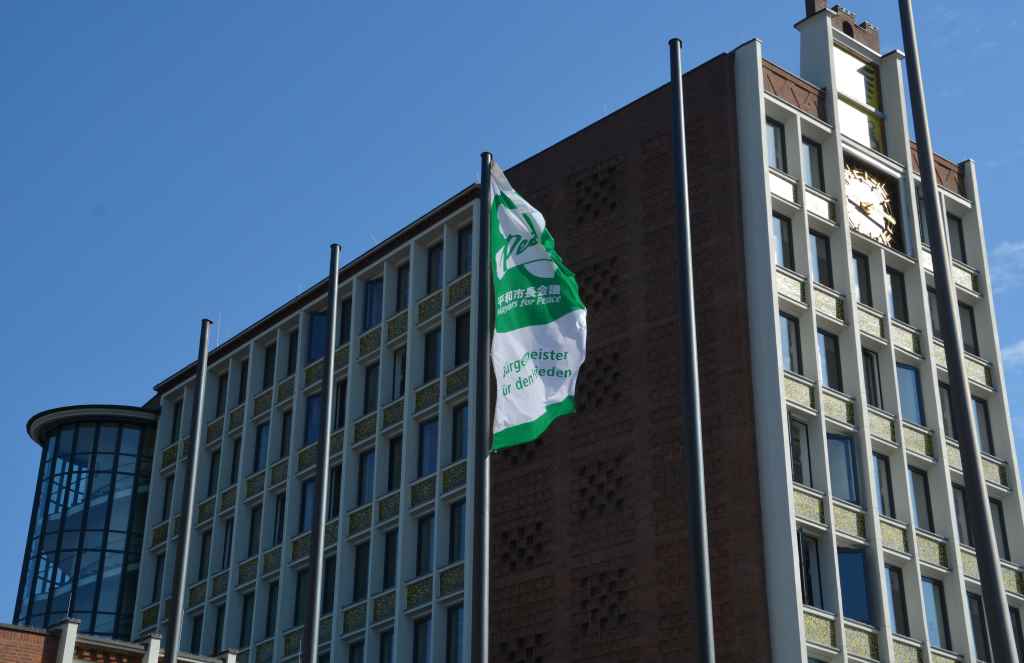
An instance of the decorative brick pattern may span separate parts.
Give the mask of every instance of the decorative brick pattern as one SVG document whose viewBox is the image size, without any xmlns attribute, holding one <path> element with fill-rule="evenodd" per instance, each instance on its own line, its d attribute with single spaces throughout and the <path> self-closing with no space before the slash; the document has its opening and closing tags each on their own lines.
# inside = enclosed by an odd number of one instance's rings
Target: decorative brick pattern
<svg viewBox="0 0 1024 663">
<path fill-rule="evenodd" d="M 600 259 L 596 259 L 580 267 L 576 273 L 580 289 L 580 295 L 587 307 L 588 319 L 598 316 L 615 315 L 619 310 L 621 290 L 620 260 L 618 255 L 611 255 Z"/>
<path fill-rule="evenodd" d="M 962 168 L 942 157 L 934 155 L 936 178 L 939 185 L 948 190 L 962 196 L 966 195 Z M 910 141 L 912 167 L 915 173 L 920 173 L 919 159 L 916 141 Z"/>
<path fill-rule="evenodd" d="M 352 511 L 348 514 L 349 528 L 349 537 L 363 532 L 370 528 L 372 521 L 372 505 L 367 505 Z"/>
<path fill-rule="evenodd" d="M 387 338 L 388 342 L 398 339 L 406 333 L 408 328 L 408 311 L 406 310 L 388 320 L 386 324 L 387 332 Z"/>
<path fill-rule="evenodd" d="M 420 301 L 417 308 L 418 314 L 418 321 L 422 323 L 436 316 L 441 312 L 442 304 L 442 291 L 439 290 L 429 295 Z"/>
<path fill-rule="evenodd" d="M 451 396 L 468 388 L 469 374 L 468 363 L 448 373 L 445 377 L 445 391 L 447 396 Z"/>
<path fill-rule="evenodd" d="M 800 303 L 806 303 L 807 299 L 806 286 L 806 278 L 777 266 L 776 273 L 776 287 L 779 295 Z"/>
<path fill-rule="evenodd" d="M 549 653 L 551 647 L 550 632 L 534 632 L 507 638 L 505 634 L 501 634 L 502 638 L 499 642 L 495 652 L 490 653 L 500 663 L 544 663 L 551 660 Z"/>
<path fill-rule="evenodd" d="M 389 591 L 379 595 L 373 599 L 373 609 L 372 616 L 374 624 L 393 617 L 395 613 L 396 591 Z"/>
<path fill-rule="evenodd" d="M 419 413 L 437 404 L 440 396 L 440 381 L 436 380 L 417 389 L 415 396 L 415 412 Z"/>
<path fill-rule="evenodd" d="M 432 598 L 432 586 L 433 576 L 428 576 L 407 584 L 405 589 L 406 593 L 406 610 L 412 610 L 423 605 L 429 604 Z"/>
<path fill-rule="evenodd" d="M 359 337 L 359 355 L 361 358 L 377 352 L 380 347 L 382 331 L 380 326 L 366 332 Z"/>
<path fill-rule="evenodd" d="M 608 346 L 601 348 L 595 348 L 583 366 L 587 380 L 578 382 L 576 400 L 578 412 L 582 414 L 592 410 L 599 414 L 613 410 L 622 402 L 624 390 L 629 385 L 624 383 L 622 360 L 622 354 L 618 346 Z"/>
<path fill-rule="evenodd" d="M 764 86 L 767 93 L 804 112 L 827 123 L 826 110 L 825 91 L 772 63 L 766 60 L 762 60 Z"/>
<path fill-rule="evenodd" d="M 634 627 L 638 618 L 631 596 L 635 586 L 635 572 L 629 560 L 621 559 L 573 574 L 572 632 L 572 645 L 583 653 L 593 655 L 608 655 L 628 644 L 635 635 Z"/>
<path fill-rule="evenodd" d="M 397 516 L 399 512 L 400 502 L 400 492 L 396 491 L 378 500 L 378 521 L 382 522 Z"/>
</svg>

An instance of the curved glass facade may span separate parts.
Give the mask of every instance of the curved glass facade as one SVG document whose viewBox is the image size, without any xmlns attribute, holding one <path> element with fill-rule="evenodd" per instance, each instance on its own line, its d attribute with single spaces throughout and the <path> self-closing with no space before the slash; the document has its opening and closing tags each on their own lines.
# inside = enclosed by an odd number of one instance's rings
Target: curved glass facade
<svg viewBox="0 0 1024 663">
<path fill-rule="evenodd" d="M 68 616 L 80 619 L 82 632 L 124 639 L 130 635 L 152 457 L 152 427 L 138 421 L 72 420 L 65 419 L 37 436 L 43 447 L 36 492 L 15 614 L 15 623 L 39 627 L 53 626 Z"/>
</svg>

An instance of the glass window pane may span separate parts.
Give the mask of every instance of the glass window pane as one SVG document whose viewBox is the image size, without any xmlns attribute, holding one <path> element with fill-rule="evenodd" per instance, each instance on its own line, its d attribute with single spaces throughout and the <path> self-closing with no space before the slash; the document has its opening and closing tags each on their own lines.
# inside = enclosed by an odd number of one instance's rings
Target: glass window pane
<svg viewBox="0 0 1024 663">
<path fill-rule="evenodd" d="M 925 426 L 925 419 L 918 371 L 916 367 L 904 364 L 897 364 L 897 373 L 900 396 L 900 408 L 903 419 L 919 426 Z"/>
<path fill-rule="evenodd" d="M 810 455 L 810 444 L 807 425 L 801 421 L 791 418 L 789 422 L 790 430 L 790 446 L 793 480 L 804 485 L 813 487 L 812 470 Z"/>
<path fill-rule="evenodd" d="M 906 599 L 902 572 L 898 567 L 886 566 L 886 587 L 891 629 L 899 635 L 910 636 L 909 623 L 906 607 Z"/>
<path fill-rule="evenodd" d="M 918 468 L 910 468 L 909 471 L 911 508 L 915 527 L 932 532 L 935 531 L 930 495 L 930 489 L 927 474 Z"/>
<path fill-rule="evenodd" d="M 780 324 L 780 335 L 783 369 L 793 373 L 802 374 L 802 358 L 800 348 L 799 324 L 797 320 L 785 314 L 780 314 L 779 320 Z"/>
<path fill-rule="evenodd" d="M 767 158 L 769 166 L 783 172 L 787 171 L 785 146 L 784 129 L 782 124 L 771 119 L 766 119 L 767 141 Z"/>
<path fill-rule="evenodd" d="M 859 482 L 857 464 L 854 452 L 854 442 L 850 437 L 829 434 L 827 438 L 828 442 L 829 464 L 833 495 L 848 502 L 856 504 L 860 504 Z"/>
<path fill-rule="evenodd" d="M 872 600 L 870 594 L 871 583 L 868 576 L 865 551 L 861 549 L 848 549 L 840 548 L 837 552 L 844 616 L 868 624 L 873 624 L 872 607 Z"/>
<path fill-rule="evenodd" d="M 879 510 L 881 514 L 890 517 L 895 517 L 895 511 L 889 459 L 884 454 L 874 453 L 873 456 L 875 463 L 875 495 Z"/>
<path fill-rule="evenodd" d="M 950 642 L 943 586 L 940 581 L 925 577 L 922 581 L 922 588 L 925 608 L 926 626 L 931 645 L 946 649 L 950 649 Z"/>
</svg>

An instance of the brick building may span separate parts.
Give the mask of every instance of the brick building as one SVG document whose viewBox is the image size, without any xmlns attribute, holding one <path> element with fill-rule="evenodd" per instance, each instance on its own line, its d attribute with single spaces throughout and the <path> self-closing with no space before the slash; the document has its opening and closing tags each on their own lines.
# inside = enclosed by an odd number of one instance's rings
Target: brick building
<svg viewBox="0 0 1024 663">
<path fill-rule="evenodd" d="M 686 73 L 687 136 L 716 638 L 719 661 L 989 661 L 970 529 L 962 516 L 960 453 L 945 407 L 942 333 L 930 312 L 931 256 L 918 214 L 916 150 L 909 135 L 900 52 L 880 53 L 878 31 L 846 10 L 811 1 L 800 31 L 800 76 L 765 61 L 755 39 Z M 502 663 L 691 660 L 695 651 L 680 394 L 678 269 L 671 150 L 671 97 L 665 85 L 506 171 L 512 184 L 543 213 L 588 307 L 590 345 L 579 383 L 578 414 L 557 421 L 541 441 L 494 457 L 491 521 L 490 660 Z M 70 613 L 94 631 L 138 639 L 167 629 L 186 454 L 198 452 L 199 483 L 182 647 L 205 655 L 237 646 L 244 661 L 295 660 L 299 651 L 309 579 L 311 508 L 324 367 L 326 281 L 283 305 L 212 351 L 202 441 L 188 440 L 193 366 L 166 378 L 143 408 L 79 406 L 40 413 L 30 421 L 30 436 L 45 448 L 15 621 L 48 628 Z M 340 395 L 333 436 L 322 661 L 468 661 L 474 529 L 473 381 L 481 365 L 472 335 L 477 188 L 471 185 L 343 268 L 335 382 Z M 975 414 L 1004 561 L 1004 582 L 1018 634 L 1024 602 L 1024 529 L 974 165 L 939 160 L 938 171 L 949 228 Z M 94 493 L 92 476 L 116 456 L 127 502 Z M 103 522 L 129 523 L 89 543 L 88 514 L 96 507 Z"/>
</svg>

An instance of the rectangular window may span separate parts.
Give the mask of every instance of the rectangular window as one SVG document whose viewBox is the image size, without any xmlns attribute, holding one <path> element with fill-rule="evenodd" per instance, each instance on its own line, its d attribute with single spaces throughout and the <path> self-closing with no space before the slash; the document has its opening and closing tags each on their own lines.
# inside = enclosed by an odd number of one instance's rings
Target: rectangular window
<svg viewBox="0 0 1024 663">
<path fill-rule="evenodd" d="M 269 441 L 269 422 L 263 422 L 257 426 L 255 443 L 253 451 L 253 473 L 263 469 L 266 463 L 266 451 Z"/>
<path fill-rule="evenodd" d="M 869 260 L 867 256 L 858 252 L 853 252 L 852 256 L 853 258 L 852 263 L 854 271 L 853 284 L 856 290 L 855 295 L 858 302 L 867 306 L 873 306 L 873 296 L 871 287 L 870 268 Z"/>
<path fill-rule="evenodd" d="M 788 172 L 786 155 L 784 126 L 780 123 L 769 118 L 766 119 L 767 147 L 767 154 L 768 166 L 782 172 Z"/>
<path fill-rule="evenodd" d="M 364 414 L 368 414 L 377 410 L 378 404 L 379 380 L 379 364 L 375 363 L 365 367 L 364 390 Z"/>
<path fill-rule="evenodd" d="M 249 529 L 248 537 L 247 558 L 251 558 L 257 554 L 259 550 L 260 534 L 262 519 L 262 505 L 256 505 L 250 510 Z"/>
<path fill-rule="evenodd" d="M 310 314 L 309 319 L 309 325 L 307 338 L 306 357 L 306 366 L 324 357 L 327 349 L 326 347 L 328 330 L 328 324 L 327 313 L 324 311 L 318 311 Z"/>
<path fill-rule="evenodd" d="M 825 192 L 822 153 L 821 145 L 805 137 L 802 141 L 802 150 L 801 150 L 803 174 L 806 185 L 819 191 Z"/>
<path fill-rule="evenodd" d="M 470 314 L 467 312 L 456 317 L 455 322 L 455 355 L 454 366 L 461 366 L 468 363 L 470 350 Z"/>
<path fill-rule="evenodd" d="M 322 416 L 322 397 L 321 393 L 316 393 L 306 397 L 304 437 L 304 442 L 303 446 L 307 446 L 319 440 L 321 436 Z"/>
<path fill-rule="evenodd" d="M 472 248 L 472 225 L 468 225 L 459 229 L 457 233 L 457 276 L 461 276 L 470 272 L 472 268 L 472 261 L 473 257 Z"/>
<path fill-rule="evenodd" d="M 838 337 L 830 333 L 819 329 L 818 339 L 819 360 L 821 364 L 821 379 L 824 385 L 837 391 L 843 391 L 842 372 Z"/>
<path fill-rule="evenodd" d="M 344 427 L 347 407 L 347 380 L 343 379 L 337 381 L 335 384 L 333 408 L 333 428 L 336 432 Z"/>
<path fill-rule="evenodd" d="M 929 316 L 931 324 L 933 336 L 937 339 L 944 340 L 944 332 L 938 312 L 937 292 L 932 288 L 927 288 L 929 308 Z"/>
<path fill-rule="evenodd" d="M 967 594 L 973 650 L 976 658 L 979 662 L 988 662 L 992 660 L 986 618 L 981 597 L 969 591 Z"/>
<path fill-rule="evenodd" d="M 792 224 L 790 219 L 774 212 L 773 217 L 773 225 L 775 244 L 775 256 L 778 264 L 791 270 L 795 270 L 795 262 L 792 231 Z"/>
<path fill-rule="evenodd" d="M 883 515 L 891 518 L 895 518 L 895 511 L 893 487 L 892 485 L 890 463 L 888 457 L 880 453 L 875 452 L 873 455 L 875 467 L 875 495 L 878 506 L 879 512 Z"/>
<path fill-rule="evenodd" d="M 979 447 L 986 453 L 993 456 L 996 454 L 988 406 L 986 400 L 972 396 L 975 419 L 978 436 Z"/>
<path fill-rule="evenodd" d="M 355 559 L 353 569 L 353 602 L 363 601 L 367 596 L 368 590 L 369 557 L 370 549 L 368 540 L 355 546 Z"/>
<path fill-rule="evenodd" d="M 419 423 L 418 472 L 418 478 L 433 474 L 437 468 L 437 445 L 438 427 L 436 418 Z"/>
<path fill-rule="evenodd" d="M 878 356 L 876 352 L 862 348 L 862 358 L 866 397 L 868 404 L 875 407 L 883 408 L 883 404 L 879 363 Z"/>
<path fill-rule="evenodd" d="M 275 498 L 275 513 L 273 537 L 273 545 L 278 545 L 283 541 L 284 533 L 285 509 L 285 493 L 278 493 Z"/>
<path fill-rule="evenodd" d="M 973 308 L 962 303 L 958 303 L 958 307 L 962 338 L 965 351 L 976 356 L 980 354 L 976 325 L 975 317 Z"/>
<path fill-rule="evenodd" d="M 800 342 L 799 323 L 797 319 L 785 313 L 780 313 L 779 316 L 782 359 L 783 369 L 792 373 L 803 374 L 802 357 Z"/>
<path fill-rule="evenodd" d="M 361 506 L 366 504 L 372 500 L 374 496 L 375 451 L 372 448 L 359 454 L 358 461 L 357 500 L 357 505 Z"/>
<path fill-rule="evenodd" d="M 316 501 L 315 480 L 311 478 L 303 481 L 301 486 L 300 515 L 297 534 L 309 531 L 311 531 L 316 511 Z"/>
<path fill-rule="evenodd" d="M 248 368 L 249 364 L 248 360 L 243 360 L 240 365 L 240 374 L 237 397 L 236 403 L 241 404 L 245 402 L 247 396 L 248 386 Z"/>
<path fill-rule="evenodd" d="M 424 337 L 423 383 L 429 382 L 439 377 L 441 364 L 440 349 L 440 329 L 436 328 L 427 332 Z"/>
<path fill-rule="evenodd" d="M 893 632 L 900 635 L 909 637 L 910 633 L 902 571 L 898 567 L 886 565 L 885 574 L 889 613 L 890 617 L 890 626 Z"/>
<path fill-rule="evenodd" d="M 989 501 L 993 524 L 993 527 L 1000 555 L 1003 560 L 1010 561 L 1010 551 L 1006 527 L 1005 516 L 1002 502 L 990 497 Z"/>
<path fill-rule="evenodd" d="M 233 485 L 238 479 L 242 441 L 241 437 L 235 437 L 232 441 L 231 462 L 229 476 L 229 485 Z"/>
<path fill-rule="evenodd" d="M 240 648 L 248 648 L 252 638 L 252 629 L 255 605 L 253 592 L 248 592 L 242 596 L 242 605 L 240 631 L 239 642 L 238 644 Z"/>
<path fill-rule="evenodd" d="M 154 603 L 161 598 L 165 559 L 165 554 L 159 554 L 156 558 L 154 576 L 151 592 L 150 602 Z"/>
<path fill-rule="evenodd" d="M 292 410 L 285 410 L 282 416 L 279 444 L 279 458 L 285 458 L 289 456 L 290 452 L 290 443 L 292 423 Z"/>
<path fill-rule="evenodd" d="M 380 277 L 366 282 L 364 293 L 364 310 L 362 331 L 365 332 L 379 325 L 382 319 L 383 280 Z"/>
<path fill-rule="evenodd" d="M 844 616 L 868 624 L 874 624 L 872 609 L 871 585 L 867 570 L 867 558 L 864 550 L 859 548 L 839 548 L 837 554 Z"/>
<path fill-rule="evenodd" d="M 446 663 L 463 663 L 463 650 L 462 641 L 463 619 L 463 606 L 460 604 L 452 606 L 447 609 L 446 655 Z"/>
<path fill-rule="evenodd" d="M 172 427 L 171 436 L 171 443 L 176 442 L 180 436 L 183 411 L 183 399 L 179 399 L 174 402 L 173 409 L 172 419 L 171 423 Z"/>
<path fill-rule="evenodd" d="M 173 501 L 174 475 L 164 478 L 164 484 L 163 499 L 161 509 L 161 521 L 169 519 Z"/>
<path fill-rule="evenodd" d="M 394 350 L 393 357 L 393 365 L 392 388 L 391 400 L 394 401 L 404 396 L 405 392 L 406 358 L 406 348 L 403 346 Z"/>
<path fill-rule="evenodd" d="M 821 570 L 818 542 L 816 538 L 799 530 L 798 535 L 801 572 L 801 586 L 804 604 L 822 609 L 824 609 L 822 593 Z"/>
<path fill-rule="evenodd" d="M 206 492 L 207 496 L 211 496 L 215 494 L 218 488 L 218 482 L 220 466 L 220 450 L 218 449 L 211 452 L 210 461 L 208 472 Z"/>
<path fill-rule="evenodd" d="M 417 527 L 416 576 L 419 577 L 431 572 L 433 569 L 433 538 L 434 518 L 432 514 L 418 518 Z"/>
<path fill-rule="evenodd" d="M 224 649 L 224 642 L 225 616 L 225 603 L 217 606 L 215 616 L 214 646 L 212 653 L 221 653 Z"/>
<path fill-rule="evenodd" d="M 811 262 L 812 275 L 815 281 L 830 288 L 834 286 L 831 249 L 829 237 L 813 231 L 810 231 L 810 238 Z"/>
<path fill-rule="evenodd" d="M 966 512 L 966 500 L 963 486 L 952 484 L 954 508 L 955 524 L 957 528 L 960 543 L 974 547 L 973 538 Z"/>
<path fill-rule="evenodd" d="M 387 491 L 391 492 L 398 489 L 401 484 L 402 450 L 402 436 L 390 438 L 388 446 L 388 462 Z"/>
<path fill-rule="evenodd" d="M 215 401 L 215 418 L 223 415 L 226 405 L 228 378 L 228 374 L 226 371 L 217 377 L 217 385 Z"/>
<path fill-rule="evenodd" d="M 455 462 L 464 459 L 466 456 L 468 445 L 468 405 L 464 403 L 457 406 L 453 409 L 452 424 L 451 457 L 450 462 Z"/>
<path fill-rule="evenodd" d="M 1021 611 L 1015 606 L 1009 606 L 1011 626 L 1015 639 L 1018 652 L 1018 658 L 1024 661 L 1024 620 L 1022 620 Z"/>
<path fill-rule="evenodd" d="M 944 592 L 944 588 L 941 581 L 926 577 L 922 577 L 922 591 L 924 599 L 926 626 L 931 645 L 949 650 L 951 648 L 950 637 Z"/>
<path fill-rule="evenodd" d="M 453 563 L 464 560 L 465 536 L 465 501 L 461 500 L 451 504 L 449 508 L 449 544 L 448 549 L 449 557 L 448 562 Z"/>
<path fill-rule="evenodd" d="M 878 65 L 866 62 L 837 46 L 833 50 L 833 63 L 839 102 L 836 111 L 843 129 L 843 134 L 867 147 L 879 152 L 885 152 L 884 125 Z"/>
<path fill-rule="evenodd" d="M 393 588 L 396 582 L 398 554 L 398 529 L 391 529 L 385 534 L 384 549 L 384 564 L 382 576 L 382 589 L 385 590 Z"/>
<path fill-rule="evenodd" d="M 409 300 L 409 282 L 410 272 L 408 262 L 396 268 L 395 310 L 396 313 L 407 309 Z"/>
<path fill-rule="evenodd" d="M 224 536 L 222 544 L 220 569 L 224 570 L 229 568 L 231 564 L 234 522 L 234 518 L 229 518 L 225 521 L 224 532 Z"/>
<path fill-rule="evenodd" d="M 431 293 L 439 289 L 443 284 L 443 244 L 439 242 L 427 249 L 427 292 Z"/>
<path fill-rule="evenodd" d="M 793 481 L 811 487 L 813 486 L 812 471 L 810 452 L 810 443 L 807 425 L 803 422 L 790 417 L 789 422 L 789 428 Z"/>
<path fill-rule="evenodd" d="M 915 527 L 931 532 L 935 531 L 933 512 L 931 502 L 929 481 L 926 473 L 920 469 L 911 467 L 909 471 L 910 497 L 911 507 Z"/>
<path fill-rule="evenodd" d="M 903 419 L 919 426 L 925 426 L 925 417 L 918 371 L 916 367 L 905 364 L 897 363 L 897 373 L 900 396 L 900 408 Z"/>
<path fill-rule="evenodd" d="M 272 342 L 265 346 L 264 351 L 264 358 L 262 384 L 262 389 L 264 390 L 269 388 L 273 385 L 276 359 L 276 343 Z"/>
<path fill-rule="evenodd" d="M 288 351 L 286 369 L 287 367 L 287 376 L 292 376 L 295 372 L 297 363 L 298 347 L 298 328 L 289 331 L 288 342 Z"/>
<path fill-rule="evenodd" d="M 339 305 L 338 337 L 337 344 L 339 346 L 349 343 L 351 337 L 352 321 L 352 298 L 345 298 Z"/>
<path fill-rule="evenodd" d="M 889 268 L 891 269 L 887 269 L 888 280 L 888 287 L 889 311 L 892 318 L 904 323 L 909 323 L 909 313 L 906 292 L 905 278 L 902 272 Z"/>
<path fill-rule="evenodd" d="M 293 605 L 293 626 L 300 626 L 306 624 L 309 599 L 311 578 L 308 567 L 297 571 L 296 576 L 296 580 L 295 601 Z"/>
<path fill-rule="evenodd" d="M 340 512 L 341 500 L 342 465 L 333 465 L 330 469 L 328 492 L 328 519 L 332 519 L 338 516 Z"/>
<path fill-rule="evenodd" d="M 414 622 L 413 643 L 413 663 L 430 663 L 431 659 L 431 621 L 429 617 L 424 617 Z"/>
<path fill-rule="evenodd" d="M 211 539 L 211 530 L 207 529 L 202 532 L 200 540 L 199 554 L 196 579 L 201 580 L 207 578 L 209 567 Z"/>
<path fill-rule="evenodd" d="M 333 610 L 334 606 L 336 559 L 333 555 L 325 558 L 322 580 L 321 597 L 321 615 L 329 615 Z"/>
<path fill-rule="evenodd" d="M 829 434 L 827 437 L 829 461 L 833 495 L 848 502 L 855 504 L 861 504 L 859 488 L 859 472 L 855 454 L 854 441 L 850 437 L 839 435 Z"/>
<path fill-rule="evenodd" d="M 199 653 L 201 645 L 203 623 L 202 612 L 192 618 L 192 628 L 189 651 L 192 653 Z"/>
<path fill-rule="evenodd" d="M 948 212 L 946 216 L 947 222 L 947 228 L 949 237 L 950 257 L 965 264 L 968 264 L 962 219 Z"/>
<path fill-rule="evenodd" d="M 348 659 L 349 663 L 364 663 L 365 647 L 362 641 L 350 643 L 348 650 Z"/>
<path fill-rule="evenodd" d="M 955 427 L 955 423 L 951 415 L 951 393 L 949 385 L 940 382 L 939 385 L 940 404 L 943 418 L 943 424 L 945 436 L 954 439 L 959 439 L 958 433 Z"/>
<path fill-rule="evenodd" d="M 389 629 L 381 632 L 379 638 L 378 663 L 394 663 L 394 635 L 393 630 Z"/>
</svg>

